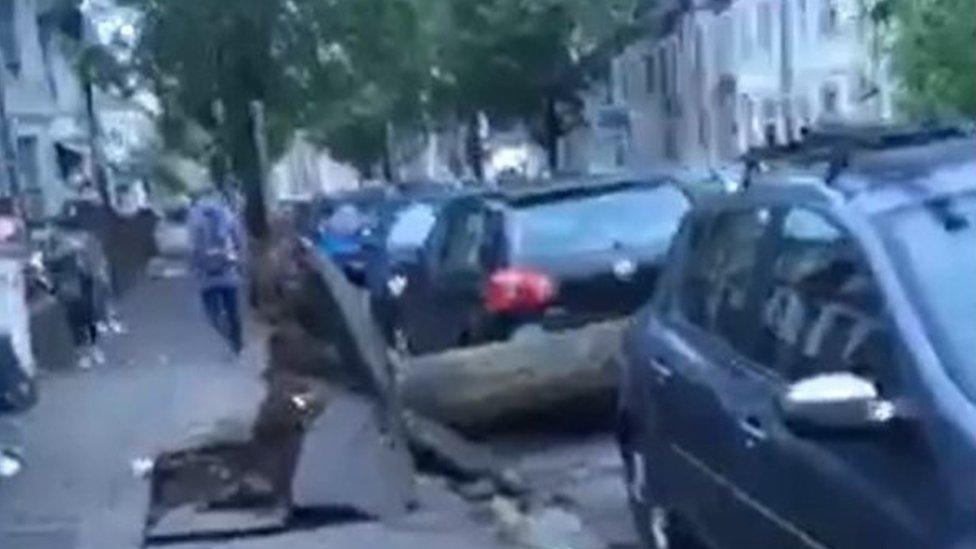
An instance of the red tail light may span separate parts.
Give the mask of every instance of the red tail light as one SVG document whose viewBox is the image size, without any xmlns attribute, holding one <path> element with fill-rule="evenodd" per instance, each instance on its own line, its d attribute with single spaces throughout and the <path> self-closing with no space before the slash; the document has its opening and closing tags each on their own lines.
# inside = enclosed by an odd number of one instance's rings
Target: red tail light
<svg viewBox="0 0 976 549">
<path fill-rule="evenodd" d="M 552 302 L 556 295 L 556 287 L 554 281 L 547 275 L 529 269 L 511 268 L 498 271 L 492 274 L 487 284 L 484 297 L 485 301 L 485 308 L 491 313 L 531 312 L 540 311 Z"/>
</svg>

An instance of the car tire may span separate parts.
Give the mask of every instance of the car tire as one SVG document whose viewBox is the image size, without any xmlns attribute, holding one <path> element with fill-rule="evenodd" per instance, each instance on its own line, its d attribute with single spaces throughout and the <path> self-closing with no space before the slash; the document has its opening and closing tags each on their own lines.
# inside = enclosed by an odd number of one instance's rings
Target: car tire
<svg viewBox="0 0 976 549">
<path fill-rule="evenodd" d="M 697 541 L 678 514 L 664 505 L 654 495 L 649 487 L 643 482 L 639 483 L 640 488 L 638 496 L 638 485 L 634 481 L 634 472 L 636 468 L 634 454 L 628 457 L 625 469 L 629 505 L 641 547 L 645 549 L 707 549 L 705 545 Z"/>
</svg>

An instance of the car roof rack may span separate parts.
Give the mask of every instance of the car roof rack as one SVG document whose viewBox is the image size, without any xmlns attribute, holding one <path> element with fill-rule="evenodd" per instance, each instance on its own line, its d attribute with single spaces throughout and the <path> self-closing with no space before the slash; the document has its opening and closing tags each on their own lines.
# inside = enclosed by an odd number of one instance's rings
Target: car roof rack
<svg viewBox="0 0 976 549">
<path fill-rule="evenodd" d="M 842 172 L 849 167 L 854 154 L 882 151 L 903 147 L 919 146 L 956 138 L 965 137 L 973 133 L 959 126 L 915 125 L 871 125 L 829 124 L 807 132 L 802 141 L 785 145 L 752 149 L 742 157 L 746 167 L 742 188 L 748 188 L 763 165 L 772 162 L 784 162 L 796 166 L 827 165 L 822 181 L 830 187 Z"/>
</svg>

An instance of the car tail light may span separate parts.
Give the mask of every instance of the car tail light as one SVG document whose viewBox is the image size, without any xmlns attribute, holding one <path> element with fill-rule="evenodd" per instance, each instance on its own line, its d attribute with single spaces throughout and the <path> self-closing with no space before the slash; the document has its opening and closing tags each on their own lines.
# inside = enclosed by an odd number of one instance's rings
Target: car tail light
<svg viewBox="0 0 976 549">
<path fill-rule="evenodd" d="M 485 292 L 485 306 L 488 311 L 493 313 L 530 312 L 540 311 L 550 304 L 556 296 L 556 286 L 553 280 L 547 275 L 533 270 L 518 268 L 511 268 L 494 272 L 489 279 Z"/>
</svg>

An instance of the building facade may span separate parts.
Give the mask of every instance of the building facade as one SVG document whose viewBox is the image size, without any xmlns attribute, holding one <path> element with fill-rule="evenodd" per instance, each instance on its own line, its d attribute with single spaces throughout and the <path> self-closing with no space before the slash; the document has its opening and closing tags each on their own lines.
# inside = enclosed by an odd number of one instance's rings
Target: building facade
<svg viewBox="0 0 976 549">
<path fill-rule="evenodd" d="M 57 2 L 50 0 L 5 0 L 0 3 L 0 52 L 3 58 L 4 94 L 20 185 L 28 215 L 35 218 L 46 217 L 59 211 L 64 200 L 73 194 L 67 182 L 67 172 L 80 165 L 87 154 L 87 129 L 82 90 L 67 54 L 68 45 L 64 27 L 66 22 Z"/>
<path fill-rule="evenodd" d="M 610 63 L 609 94 L 601 90 L 594 94 L 609 97 L 612 108 L 624 112 L 618 168 L 639 169 L 670 164 L 689 166 L 722 166 L 754 147 L 799 140 L 805 129 L 826 121 L 847 120 L 887 120 L 893 116 L 891 79 L 878 32 L 859 0 L 692 0 L 685 2 L 662 2 L 647 22 L 660 32 L 634 43 Z M 592 108 L 588 114 L 590 137 L 570 136 L 578 142 L 563 158 L 582 155 L 582 150 L 604 147 L 592 134 L 600 125 L 600 111 Z"/>
</svg>

